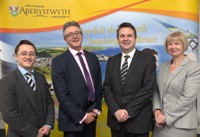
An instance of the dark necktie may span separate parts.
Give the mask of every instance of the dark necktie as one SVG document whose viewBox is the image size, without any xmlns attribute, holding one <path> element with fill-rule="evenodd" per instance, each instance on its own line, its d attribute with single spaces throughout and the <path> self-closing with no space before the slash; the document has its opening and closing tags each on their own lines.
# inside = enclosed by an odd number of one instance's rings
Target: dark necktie
<svg viewBox="0 0 200 137">
<path fill-rule="evenodd" d="M 128 55 L 124 56 L 125 59 L 122 66 L 121 71 L 121 80 L 122 84 L 124 84 L 125 78 L 128 71 L 128 61 L 127 61 L 130 56 Z"/>
<path fill-rule="evenodd" d="M 95 99 L 95 93 L 93 89 L 92 82 L 90 78 L 89 74 L 86 68 L 85 64 L 81 55 L 83 53 L 80 52 L 76 54 L 78 55 L 78 56 L 83 69 L 87 84 L 89 91 L 89 101 L 93 102 Z"/>
<path fill-rule="evenodd" d="M 28 84 L 29 84 L 34 91 L 36 90 L 36 85 L 32 78 L 31 79 L 31 74 L 30 73 L 26 73 L 25 75 L 27 79 Z"/>
</svg>

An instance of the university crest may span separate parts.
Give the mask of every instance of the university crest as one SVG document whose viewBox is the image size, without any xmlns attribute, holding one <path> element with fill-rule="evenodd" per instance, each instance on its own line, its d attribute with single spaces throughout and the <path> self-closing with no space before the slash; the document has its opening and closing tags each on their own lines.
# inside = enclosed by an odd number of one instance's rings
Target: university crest
<svg viewBox="0 0 200 137">
<path fill-rule="evenodd" d="M 9 11 L 12 16 L 14 16 L 14 17 L 18 15 L 19 8 L 16 6 L 9 6 Z"/>
</svg>

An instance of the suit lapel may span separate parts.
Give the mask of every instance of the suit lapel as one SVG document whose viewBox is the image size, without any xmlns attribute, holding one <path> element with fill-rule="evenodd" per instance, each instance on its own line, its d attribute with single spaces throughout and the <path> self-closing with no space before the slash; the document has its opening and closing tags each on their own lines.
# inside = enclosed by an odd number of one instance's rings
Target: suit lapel
<svg viewBox="0 0 200 137">
<path fill-rule="evenodd" d="M 116 70 L 116 77 L 118 78 L 115 78 L 119 81 L 118 82 L 116 85 L 122 86 L 121 81 L 121 72 L 120 74 L 121 68 L 121 60 L 122 54 L 120 54 L 122 53 L 118 54 L 114 62 L 113 66 L 116 66 L 114 67 Z M 113 71 L 115 71 L 114 69 Z"/>
<path fill-rule="evenodd" d="M 121 72 L 120 74 L 121 70 L 121 60 L 122 54 L 120 53 L 118 54 L 114 57 L 112 62 L 111 63 L 112 68 L 114 68 L 112 74 L 115 74 L 113 76 L 117 83 L 116 82 L 116 87 L 117 85 L 120 89 L 122 87 L 121 78 Z"/>
<path fill-rule="evenodd" d="M 76 61 L 73 56 L 69 50 L 66 51 L 67 61 L 71 62 L 69 63 L 71 67 L 72 66 L 76 72 L 77 72 L 80 77 L 80 80 L 81 78 L 84 82 L 85 80 L 80 68 L 79 67 Z"/>
<path fill-rule="evenodd" d="M 140 58 L 140 54 L 138 50 L 137 49 L 134 55 L 128 70 L 126 77 L 124 83 L 125 81 L 125 83 L 122 88 L 125 86 L 132 73 L 133 73 L 136 67 L 138 62 L 139 62 Z"/>
<path fill-rule="evenodd" d="M 17 68 L 15 71 L 16 79 L 17 82 L 19 86 L 20 84 L 21 90 L 21 91 L 25 92 L 26 95 L 30 101 L 32 105 L 35 110 L 36 111 L 37 111 L 33 98 L 31 92 L 33 92 L 31 88 L 27 82 L 24 78 L 21 73 Z"/>
<path fill-rule="evenodd" d="M 180 74 L 180 73 L 183 68 L 187 63 L 189 59 L 190 58 L 186 57 L 184 59 L 178 68 L 176 68 L 167 81 L 166 86 L 167 87 L 164 87 L 165 94 L 171 82 L 174 78 L 176 78 L 177 75 Z M 167 69 L 165 71 L 165 76 L 164 77 L 169 74 L 169 71 L 170 63 L 169 61 L 167 68 L 166 66 Z"/>
<path fill-rule="evenodd" d="M 94 62 L 90 59 L 93 59 L 88 55 L 90 54 L 86 54 L 88 53 L 84 51 L 84 54 L 86 58 L 87 62 L 90 72 L 92 79 L 94 80 L 93 76 L 94 78 L 94 72 L 93 71 L 94 69 L 93 68 L 94 64 L 91 63 Z"/>
<path fill-rule="evenodd" d="M 163 70 L 159 72 L 159 76 L 157 81 L 159 81 L 157 82 L 161 84 L 160 87 L 161 88 L 162 87 L 163 92 L 159 92 L 163 94 L 161 94 L 161 99 L 165 96 L 167 87 L 165 83 L 164 85 L 164 81 L 168 80 L 166 79 L 166 75 L 170 75 L 168 73 L 170 62 L 165 65 L 164 63 L 163 65 L 161 70 Z"/>
<path fill-rule="evenodd" d="M 38 91 L 39 92 L 42 94 L 42 97 L 45 111 L 44 111 L 46 114 L 46 107 L 45 102 L 46 98 L 45 100 L 44 90 L 43 92 L 41 87 L 42 87 L 41 83 L 43 83 L 42 80 L 37 72 L 34 72 L 34 77 L 36 81 L 36 88 Z M 43 86 L 44 86 L 44 85 L 43 84 Z"/>
</svg>

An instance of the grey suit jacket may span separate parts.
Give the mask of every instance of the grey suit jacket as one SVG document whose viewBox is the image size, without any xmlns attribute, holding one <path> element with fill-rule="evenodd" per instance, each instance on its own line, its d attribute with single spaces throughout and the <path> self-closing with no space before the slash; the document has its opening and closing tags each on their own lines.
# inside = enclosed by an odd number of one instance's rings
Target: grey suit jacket
<svg viewBox="0 0 200 137">
<path fill-rule="evenodd" d="M 44 76 L 36 72 L 34 73 L 35 79 L 37 83 L 37 88 L 41 94 L 42 95 L 45 112 L 45 116 L 42 116 L 47 119 L 43 119 L 40 121 L 46 121 L 41 125 L 37 125 L 38 118 L 38 109 L 35 104 L 31 92 L 33 92 L 31 88 L 26 81 L 19 70 L 18 69 L 18 68 L 0 80 L 0 102 L 2 114 L 3 118 L 8 125 L 9 126 L 8 133 L 8 137 L 36 137 L 38 133 L 38 128 L 39 128 L 44 125 L 49 125 L 53 127 L 54 125 L 54 104 L 49 91 L 48 89 L 48 85 L 46 81 Z"/>
<path fill-rule="evenodd" d="M 166 124 L 177 128 L 184 128 L 193 129 L 197 128 L 198 122 L 196 103 L 197 98 L 200 90 L 200 64 L 195 62 L 191 60 L 186 56 L 180 66 L 171 74 L 170 75 L 169 70 L 170 62 L 164 63 L 161 66 L 159 70 L 157 82 L 157 89 L 154 94 L 153 99 L 153 110 L 157 109 L 161 109 L 161 110 L 164 114 L 166 118 Z"/>
</svg>

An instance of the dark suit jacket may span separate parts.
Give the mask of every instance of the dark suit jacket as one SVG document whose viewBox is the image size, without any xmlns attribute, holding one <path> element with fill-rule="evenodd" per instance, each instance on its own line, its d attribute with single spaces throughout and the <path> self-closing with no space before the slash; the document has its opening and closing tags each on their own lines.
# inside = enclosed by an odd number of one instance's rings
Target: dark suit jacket
<svg viewBox="0 0 200 137">
<path fill-rule="evenodd" d="M 122 124 L 118 122 L 114 115 L 115 112 L 120 109 L 126 109 L 130 117 L 125 123 L 127 130 L 131 133 L 146 133 L 153 129 L 152 103 L 151 99 L 156 86 L 156 72 L 155 57 L 151 56 L 136 50 L 135 54 L 129 67 L 128 73 L 127 73 L 124 85 L 122 87 L 120 75 L 121 53 L 115 56 L 109 58 L 107 64 L 105 80 L 103 88 L 104 88 L 105 98 L 106 102 L 108 106 L 108 118 L 107 123 L 110 128 L 114 130 L 119 130 Z"/>
<path fill-rule="evenodd" d="M 36 72 L 34 74 L 35 79 L 37 83 L 37 88 L 42 94 L 43 101 L 45 112 L 45 116 L 42 117 L 47 118 L 41 121 L 46 121 L 41 125 L 37 125 L 38 117 L 38 109 L 35 105 L 31 92 L 34 92 L 29 85 L 22 75 L 18 68 L 0 80 L 0 102 L 2 114 L 4 120 L 8 125 L 9 127 L 8 132 L 8 136 L 11 137 L 36 137 L 38 133 L 38 128 L 46 124 L 47 125 L 54 126 L 54 104 L 49 91 L 48 89 L 48 85 L 44 76 Z"/>
<path fill-rule="evenodd" d="M 52 77 L 54 89 L 58 100 L 60 105 L 59 108 L 59 119 L 58 117 L 59 130 L 64 131 L 81 131 L 84 126 L 84 122 L 83 124 L 79 124 L 79 123 L 85 115 L 86 113 L 91 111 L 95 108 L 99 110 L 101 110 L 102 98 L 102 88 L 101 71 L 99 63 L 97 58 L 95 54 L 85 51 L 84 52 L 87 61 L 89 66 L 90 71 L 94 84 L 95 91 L 96 97 L 96 101 L 88 108 L 87 109 L 88 101 L 88 88 L 87 88 L 85 80 L 81 71 L 76 61 L 73 56 L 69 50 L 67 50 L 67 51 L 60 55 L 56 57 L 52 60 Z"/>
</svg>

